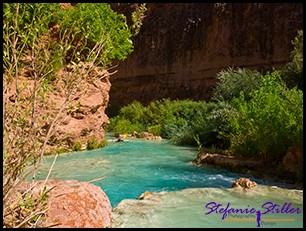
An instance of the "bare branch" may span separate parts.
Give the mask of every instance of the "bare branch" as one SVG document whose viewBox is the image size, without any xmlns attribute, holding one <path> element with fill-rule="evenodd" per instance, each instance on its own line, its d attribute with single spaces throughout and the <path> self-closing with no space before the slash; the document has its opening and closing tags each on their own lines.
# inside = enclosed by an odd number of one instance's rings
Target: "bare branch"
<svg viewBox="0 0 306 231">
<path fill-rule="evenodd" d="M 47 209 L 40 211 L 32 213 L 28 216 L 27 216 L 25 220 L 16 226 L 15 228 L 19 228 L 25 224 L 35 216 L 37 215 L 44 214 L 48 211 L 48 207 Z"/>
<path fill-rule="evenodd" d="M 87 182 L 88 183 L 90 183 L 98 181 L 102 179 L 106 178 L 106 176 L 101 176 L 103 177 L 96 178 L 92 180 Z"/>
<path fill-rule="evenodd" d="M 50 168 L 46 177 L 43 185 L 46 185 L 47 180 L 48 180 L 54 165 L 56 160 L 58 156 L 58 154 L 56 154 L 56 157 L 55 155 L 54 160 Z"/>
</svg>

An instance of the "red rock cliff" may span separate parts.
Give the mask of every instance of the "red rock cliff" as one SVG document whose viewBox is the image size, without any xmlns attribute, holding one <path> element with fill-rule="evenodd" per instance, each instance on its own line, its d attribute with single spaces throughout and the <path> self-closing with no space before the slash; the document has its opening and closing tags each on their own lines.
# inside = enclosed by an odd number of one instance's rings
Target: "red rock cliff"
<svg viewBox="0 0 306 231">
<path fill-rule="evenodd" d="M 297 30 L 303 28 L 303 3 L 160 3 L 147 3 L 148 10 L 140 32 L 134 39 L 135 50 L 126 60 L 120 63 L 118 73 L 111 78 L 112 87 L 110 93 L 110 115 L 112 108 L 128 104 L 135 99 L 145 103 L 165 97 L 174 98 L 209 99 L 212 89 L 216 82 L 215 76 L 220 70 L 229 66 L 255 68 L 261 71 L 271 69 L 272 66 L 281 66 L 290 60 L 290 52 L 292 48 L 291 40 L 297 35 Z M 133 4 L 113 3 L 111 8 L 120 13 L 124 13 L 128 18 L 133 9 Z"/>
</svg>

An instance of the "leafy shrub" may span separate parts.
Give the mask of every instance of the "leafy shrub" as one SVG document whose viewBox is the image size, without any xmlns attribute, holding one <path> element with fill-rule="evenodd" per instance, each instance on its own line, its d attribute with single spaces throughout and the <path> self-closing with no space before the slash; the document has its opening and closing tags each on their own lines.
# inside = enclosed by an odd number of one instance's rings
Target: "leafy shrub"
<svg viewBox="0 0 306 231">
<path fill-rule="evenodd" d="M 77 141 L 73 147 L 73 150 L 76 151 L 80 151 L 82 147 L 82 144 L 79 140 L 78 143 Z"/>
<path fill-rule="evenodd" d="M 170 140 L 173 143 L 181 145 L 191 145 L 195 146 L 197 143 L 195 139 L 194 138 L 194 132 L 189 124 L 187 123 L 186 122 L 184 126 L 178 127 L 177 128 L 174 132 L 173 130 L 172 132 Z"/>
<path fill-rule="evenodd" d="M 68 149 L 69 148 L 58 148 L 54 151 L 58 154 L 61 154 L 66 153 L 72 150 Z"/>
<path fill-rule="evenodd" d="M 201 137 L 201 141 L 204 145 L 208 147 L 212 145 L 216 147 L 225 149 L 229 147 L 229 142 L 228 135 L 230 131 L 230 127 L 228 119 L 228 116 L 230 116 L 234 109 L 232 105 L 229 102 L 225 101 L 218 101 L 210 105 L 207 111 L 206 124 L 205 129 L 202 133 Z"/>
<path fill-rule="evenodd" d="M 171 101 L 170 99 L 166 98 L 164 98 L 164 99 L 152 101 L 146 108 L 145 112 L 144 113 L 145 122 L 148 126 L 152 126 L 160 124 L 161 125 L 165 123 L 165 121 L 174 120 L 175 118 L 173 114 L 173 109 L 175 106 L 175 101 Z"/>
<path fill-rule="evenodd" d="M 9 32 L 3 37 L 6 39 L 14 35 L 18 35 L 17 48 L 18 51 L 22 51 L 26 48 L 32 47 L 34 40 L 49 29 L 48 25 L 52 20 L 53 15 L 60 10 L 60 4 L 56 3 L 43 4 L 37 3 L 3 3 L 3 19 L 4 23 L 3 26 L 4 32 Z M 18 27 L 16 31 L 13 24 L 14 24 L 15 19 L 17 19 Z M 9 51 L 4 48 L 4 55 L 8 55 Z M 17 8 L 19 13 L 20 14 L 16 15 Z"/>
<path fill-rule="evenodd" d="M 53 21 L 61 25 L 61 31 L 65 31 L 66 29 L 70 29 L 73 31 L 73 35 L 76 40 L 74 50 L 78 47 L 78 43 L 80 43 L 94 47 L 89 43 L 98 43 L 102 42 L 104 49 L 102 53 L 96 55 L 100 56 L 99 63 L 106 66 L 114 59 L 124 60 L 133 50 L 133 45 L 131 39 L 132 35 L 126 23 L 126 17 L 122 14 L 118 14 L 111 9 L 108 3 L 97 3 L 93 4 L 83 3 L 77 3 L 74 7 L 65 9 L 57 12 L 57 14 L 53 17 Z M 83 39 L 78 35 L 85 35 Z"/>
<path fill-rule="evenodd" d="M 93 137 L 91 138 L 87 141 L 87 150 L 91 150 L 99 148 L 98 147 L 98 141 L 94 138 Z"/>
<path fill-rule="evenodd" d="M 295 88 L 289 90 L 282 81 L 278 72 L 274 71 L 265 75 L 259 89 L 252 92 L 251 95 L 252 98 L 248 101 L 244 98 L 243 92 L 241 92 L 240 97 L 232 100 L 236 110 L 229 118 L 231 129 L 230 136 L 231 149 L 235 154 L 253 156 L 260 154 L 265 154 L 268 160 L 281 160 L 283 156 L 286 152 L 289 146 L 301 145 L 303 134 L 303 93 Z"/>
<path fill-rule="evenodd" d="M 172 142 L 179 144 L 185 144 L 196 145 L 196 142 L 193 137 L 194 133 L 199 133 L 203 131 L 205 124 L 205 112 L 208 107 L 206 102 L 202 101 L 182 100 L 171 100 L 166 98 L 160 100 L 152 101 L 149 105 L 145 107 L 139 102 L 135 101 L 131 104 L 121 108 L 117 117 L 110 118 L 110 124 L 106 130 L 122 133 L 131 133 L 134 131 L 138 132 L 147 131 L 156 135 L 160 135 L 164 138 L 171 139 Z"/>
<path fill-rule="evenodd" d="M 144 4 L 140 4 L 140 5 L 136 7 L 135 11 L 132 13 L 132 17 L 133 25 L 131 27 L 133 35 L 137 35 L 139 32 L 142 25 L 142 22 L 145 16 L 145 13 L 147 10 L 145 2 Z"/>
<path fill-rule="evenodd" d="M 101 140 L 100 144 L 93 136 L 92 138 L 90 138 L 87 142 L 87 150 L 91 150 L 105 147 L 108 145 L 108 141 L 105 139 Z"/>
<path fill-rule="evenodd" d="M 161 125 L 159 124 L 157 125 L 155 125 L 148 127 L 148 132 L 153 134 L 157 136 L 160 136 L 161 130 Z"/>
<path fill-rule="evenodd" d="M 145 125 L 142 124 L 137 122 L 138 123 L 131 123 L 130 120 L 120 117 L 113 117 L 115 118 L 110 118 L 110 124 L 107 129 L 109 131 L 117 132 L 123 134 L 130 134 L 134 132 L 134 131 L 139 132 L 145 131 L 146 129 Z"/>
<path fill-rule="evenodd" d="M 165 112 L 160 114 L 164 116 L 160 119 L 161 123 L 161 130 L 160 135 L 165 138 L 170 139 L 174 143 L 178 144 L 197 145 L 192 135 L 200 133 L 204 129 L 205 125 L 205 114 L 207 107 L 207 103 L 203 101 L 181 100 L 176 100 L 172 101 L 168 100 L 165 100 L 167 107 L 163 107 Z M 155 111 L 163 111 L 162 109 Z"/>
<path fill-rule="evenodd" d="M 98 148 L 103 148 L 107 146 L 108 145 L 108 141 L 106 139 L 102 139 L 104 140 L 101 140 L 100 145 L 99 143 Z"/>
<path fill-rule="evenodd" d="M 132 123 L 144 123 L 145 121 L 145 116 L 144 116 L 146 108 L 138 101 L 134 100 L 132 103 L 126 106 L 121 108 L 119 113 L 119 117 L 123 117 L 128 120 Z"/>
<path fill-rule="evenodd" d="M 249 97 L 249 93 L 253 90 L 259 89 L 259 84 L 261 80 L 261 73 L 257 71 L 244 68 L 237 68 L 236 70 L 233 68 L 228 68 L 227 70 L 223 70 L 217 73 L 217 84 L 214 90 L 213 95 L 213 99 L 223 101 L 223 100 L 228 101 L 235 97 L 239 97 L 240 92 L 243 91 L 247 100 Z"/>
<path fill-rule="evenodd" d="M 36 43 L 40 41 L 43 34 L 44 34 L 49 30 L 48 25 L 56 11 L 60 10 L 60 5 L 58 4 L 23 3 L 4 3 L 3 6 L 3 64 L 4 70 L 7 80 L 10 80 L 10 76 L 15 76 L 16 68 L 12 68 L 17 61 L 18 65 L 18 69 L 28 65 L 25 61 L 21 60 L 22 57 L 30 53 L 32 54 L 39 51 L 39 44 Z M 40 53 L 39 59 L 43 59 L 44 55 Z M 52 73 L 49 68 L 45 67 L 46 71 Z M 52 63 L 54 61 L 50 59 L 47 63 Z M 37 60 L 38 64 L 41 60 Z M 48 67 L 52 65 L 47 65 Z"/>
</svg>

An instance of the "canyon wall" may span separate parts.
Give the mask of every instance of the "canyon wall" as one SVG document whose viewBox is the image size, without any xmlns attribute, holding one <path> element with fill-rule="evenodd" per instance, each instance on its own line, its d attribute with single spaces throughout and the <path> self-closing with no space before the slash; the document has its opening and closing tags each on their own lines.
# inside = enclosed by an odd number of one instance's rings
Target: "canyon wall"
<svg viewBox="0 0 306 231">
<path fill-rule="evenodd" d="M 126 60 L 119 63 L 118 72 L 111 77 L 110 103 L 107 112 L 109 116 L 117 112 L 118 107 L 128 104 L 134 100 L 138 100 L 145 104 L 153 100 L 168 97 L 172 99 L 183 99 L 188 98 L 197 100 L 201 99 L 209 100 L 212 90 L 216 83 L 216 73 L 228 67 L 245 67 L 262 71 L 281 66 L 290 61 L 290 52 L 293 48 L 291 42 L 297 34 L 298 30 L 303 28 L 303 3 L 297 3 L 156 3 L 147 3 L 147 10 L 140 33 L 134 39 L 135 50 Z M 121 3 L 112 3 L 110 7 L 119 13 L 125 14 L 130 22 L 130 14 L 135 8 L 135 4 Z"/>
</svg>

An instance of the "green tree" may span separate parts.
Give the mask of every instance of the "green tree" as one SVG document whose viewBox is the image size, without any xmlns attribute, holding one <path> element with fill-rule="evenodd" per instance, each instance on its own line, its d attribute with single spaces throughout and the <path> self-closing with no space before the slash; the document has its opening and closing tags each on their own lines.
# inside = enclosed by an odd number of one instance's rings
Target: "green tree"
<svg viewBox="0 0 306 231">
<path fill-rule="evenodd" d="M 77 87 L 82 81 L 86 81 L 85 77 L 94 67 L 99 66 L 106 68 L 110 68 L 114 59 L 124 60 L 133 49 L 131 28 L 127 27 L 125 15 L 114 13 L 106 3 L 88 4 L 78 4 L 74 7 L 63 9 L 60 4 L 52 3 L 4 3 L 3 8 L 3 140 L 3 211 L 4 218 L 3 227 L 36 227 L 39 220 L 43 219 L 45 212 L 43 204 L 39 202 L 34 206 L 26 201 L 35 201 L 35 198 L 21 197 L 15 202 L 11 200 L 15 196 L 16 188 L 41 165 L 46 146 L 55 132 L 59 119 L 77 91 L 86 91 Z M 63 102 L 60 106 L 46 105 L 45 100 L 50 92 L 56 90 L 55 86 L 60 81 L 64 92 Z M 56 76 L 57 71 L 62 68 L 70 69 L 70 74 L 66 76 Z M 48 108 L 50 113 L 41 117 L 40 109 Z M 20 212 L 21 205 L 27 207 L 26 212 Z M 20 76 L 26 71 L 29 76 L 25 78 Z M 101 146 L 107 145 L 104 141 Z"/>
<path fill-rule="evenodd" d="M 131 39 L 132 35 L 126 21 L 126 17 L 122 14 L 117 14 L 113 12 L 109 5 L 104 3 L 93 4 L 83 3 L 77 3 L 74 7 L 63 10 L 57 11 L 52 20 L 61 26 L 59 30 L 60 36 L 73 41 L 72 45 L 67 52 L 69 54 L 68 59 L 76 62 L 80 60 L 93 61 L 94 58 L 97 65 L 101 65 L 105 67 L 108 67 L 113 59 L 124 60 L 133 50 L 133 45 Z M 71 35 L 69 36 L 65 33 L 68 29 L 72 31 Z"/>
</svg>

